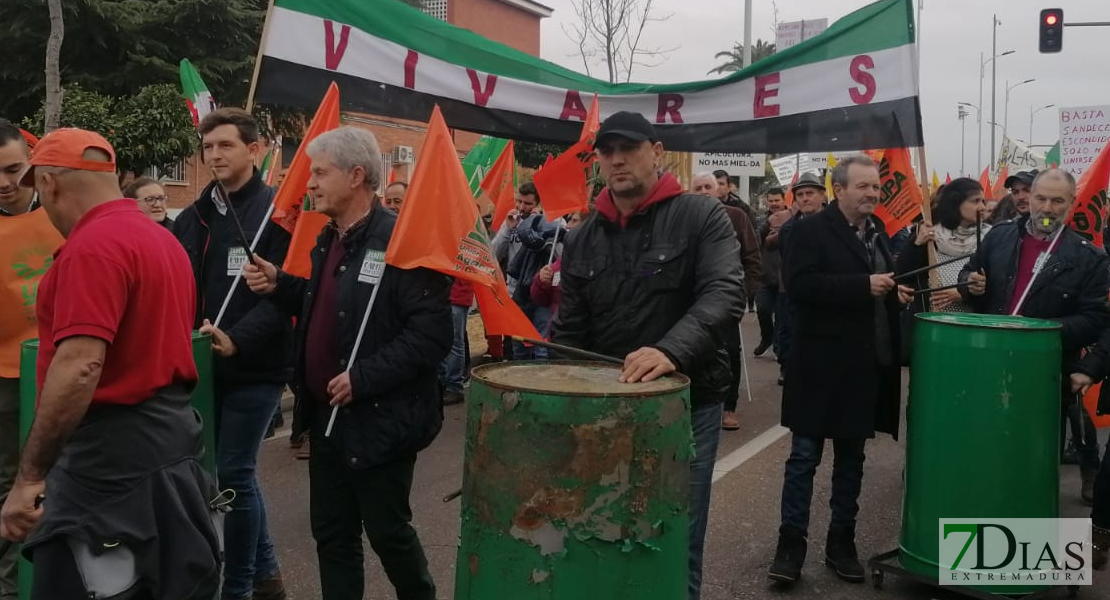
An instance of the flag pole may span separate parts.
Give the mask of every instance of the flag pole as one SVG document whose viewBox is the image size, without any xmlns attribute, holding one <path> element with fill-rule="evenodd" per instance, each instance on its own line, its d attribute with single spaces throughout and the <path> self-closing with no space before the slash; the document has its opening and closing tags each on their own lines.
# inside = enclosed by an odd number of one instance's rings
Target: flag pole
<svg viewBox="0 0 1110 600">
<path fill-rule="evenodd" d="M 345 372 L 349 373 L 354 363 L 361 345 L 367 326 L 370 315 L 381 287 L 381 283 L 384 278 L 384 271 L 376 283 L 372 292 L 350 355 L 346 365 Z M 334 406 L 324 433 L 324 437 L 330 437 L 338 414 L 339 406 Z"/>
<path fill-rule="evenodd" d="M 559 238 L 559 234 L 562 228 L 556 222 L 556 229 L 552 244 L 552 248 L 550 254 L 549 259 L 547 264 L 549 265 L 553 263 L 555 259 L 556 249 L 558 242 Z"/>
<path fill-rule="evenodd" d="M 1053 254 L 1058 244 L 1059 240 L 1068 226 L 1067 222 L 1064 222 L 1054 236 L 1053 239 L 1043 257 L 1035 263 L 1032 275 L 1028 283 L 1022 293 L 1014 309 L 1010 314 L 1012 316 L 1018 316 L 1023 305 L 1036 279 L 1046 264 Z"/>
<path fill-rule="evenodd" d="M 245 108 L 246 112 L 251 112 L 254 105 L 254 98 L 262 59 L 267 40 L 270 27 L 270 23 L 275 0 L 269 0 L 264 20 L 264 24 L 251 80 Z"/>
<path fill-rule="evenodd" d="M 919 181 L 919 185 L 922 191 L 922 204 L 921 208 L 922 218 L 922 223 L 932 225 L 931 204 L 931 194 L 929 188 L 927 177 L 928 172 L 925 154 L 923 145 L 916 150 L 919 171 L 922 175 Z M 928 263 L 930 266 L 935 265 L 937 261 L 936 256 L 936 249 L 935 242 L 929 242 L 926 244 Z M 933 288 L 939 287 L 939 273 L 934 269 L 929 271 L 929 286 Z"/>
<path fill-rule="evenodd" d="M 753 400 L 750 384 L 749 370 L 744 349 L 744 341 L 742 327 L 739 321 L 736 325 L 738 329 L 740 340 L 740 351 L 742 366 L 741 366 L 748 398 L 750 404 Z"/>
<path fill-rule="evenodd" d="M 230 288 L 213 323 L 217 328 L 225 314 L 238 283 L 242 277 L 242 269 L 235 275 Z M 249 253 L 253 254 L 263 232 L 273 213 L 275 208 L 272 201 L 268 208 L 249 248 Z"/>
</svg>

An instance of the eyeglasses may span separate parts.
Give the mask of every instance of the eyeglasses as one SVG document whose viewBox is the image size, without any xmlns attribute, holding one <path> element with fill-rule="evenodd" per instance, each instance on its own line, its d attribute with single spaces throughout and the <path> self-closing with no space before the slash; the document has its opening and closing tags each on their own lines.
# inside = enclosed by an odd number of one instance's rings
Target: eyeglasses
<svg viewBox="0 0 1110 600">
<path fill-rule="evenodd" d="M 151 196 L 139 199 L 148 206 L 152 206 L 159 203 L 164 204 L 167 202 L 167 196 L 163 195 L 158 196 Z"/>
</svg>

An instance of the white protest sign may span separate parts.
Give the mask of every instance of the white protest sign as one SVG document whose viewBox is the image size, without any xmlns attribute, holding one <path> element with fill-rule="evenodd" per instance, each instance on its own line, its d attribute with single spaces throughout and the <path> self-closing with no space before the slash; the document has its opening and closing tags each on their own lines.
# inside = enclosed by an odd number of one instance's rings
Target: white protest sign
<svg viewBox="0 0 1110 600">
<path fill-rule="evenodd" d="M 1084 173 L 1110 139 L 1110 105 L 1064 108 L 1059 109 L 1060 131 L 1060 166 L 1077 178 Z"/>
<path fill-rule="evenodd" d="M 766 154 L 734 153 L 692 153 L 692 160 L 693 172 L 697 173 L 705 171 L 725 170 L 732 176 L 764 177 L 765 173 Z"/>
<path fill-rule="evenodd" d="M 998 162 L 995 166 L 995 173 L 1000 173 L 1005 167 L 1009 174 L 1015 174 L 1021 171 L 1026 171 L 1034 169 L 1041 170 L 1045 169 L 1045 156 L 1031 149 L 1020 142 L 1014 140 L 1008 136 L 1004 136 L 998 158 Z"/>
<path fill-rule="evenodd" d="M 828 26 L 828 18 L 798 21 L 779 23 L 776 30 L 776 51 L 781 51 L 818 35 L 826 30 Z"/>
<path fill-rule="evenodd" d="M 796 173 L 801 173 L 816 170 L 811 156 L 807 153 L 802 153 L 782 157 L 771 161 L 771 166 L 774 171 L 780 185 L 785 186 L 791 183 Z"/>
<path fill-rule="evenodd" d="M 826 169 L 828 168 L 828 153 L 812 153 L 810 157 L 813 170 Z M 847 157 L 854 156 L 862 154 L 862 152 L 856 151 L 838 151 L 831 153 L 837 162 Z"/>
</svg>

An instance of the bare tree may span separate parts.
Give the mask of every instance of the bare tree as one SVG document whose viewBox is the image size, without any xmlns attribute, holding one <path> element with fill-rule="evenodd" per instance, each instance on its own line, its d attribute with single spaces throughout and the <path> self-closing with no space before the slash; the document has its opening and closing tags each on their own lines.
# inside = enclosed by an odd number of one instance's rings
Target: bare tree
<svg viewBox="0 0 1110 600">
<path fill-rule="evenodd" d="M 578 45 L 580 56 L 587 74 L 592 76 L 592 70 L 600 65 L 610 83 L 629 82 L 636 66 L 649 67 L 657 66 L 666 60 L 666 55 L 676 48 L 648 47 L 643 45 L 645 29 L 650 22 L 662 22 L 670 19 L 673 14 L 659 16 L 654 13 L 653 0 L 574 0 L 575 24 L 563 27 L 565 34 Z"/>
<path fill-rule="evenodd" d="M 45 62 L 46 91 L 44 128 L 47 133 L 58 127 L 62 108 L 62 91 L 60 77 L 60 55 L 64 34 L 64 28 L 62 6 L 62 0 L 47 0 L 50 23 L 50 31 L 47 43 Z"/>
</svg>

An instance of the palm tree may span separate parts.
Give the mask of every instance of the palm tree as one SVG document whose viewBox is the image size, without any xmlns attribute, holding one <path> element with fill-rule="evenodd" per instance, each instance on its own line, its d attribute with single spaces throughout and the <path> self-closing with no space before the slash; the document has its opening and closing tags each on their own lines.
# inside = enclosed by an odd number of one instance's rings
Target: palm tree
<svg viewBox="0 0 1110 600">
<path fill-rule="evenodd" d="M 737 42 L 731 50 L 719 52 L 715 55 L 716 59 L 726 59 L 726 62 L 711 70 L 707 73 L 711 74 L 715 73 L 722 74 L 736 71 L 740 69 L 743 61 L 743 43 Z M 758 38 L 752 49 L 752 63 L 757 62 L 774 54 L 776 50 L 774 42 L 767 42 Z"/>
</svg>

